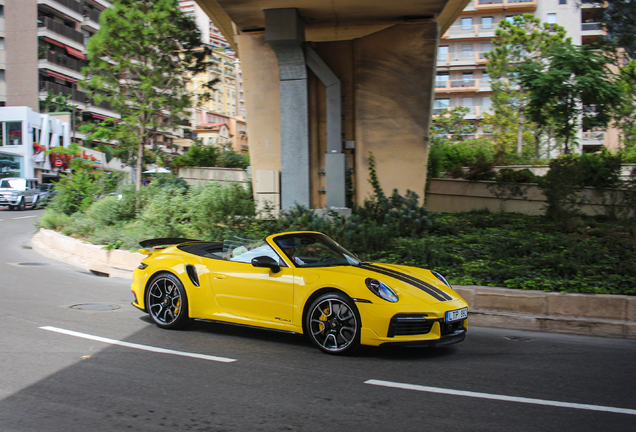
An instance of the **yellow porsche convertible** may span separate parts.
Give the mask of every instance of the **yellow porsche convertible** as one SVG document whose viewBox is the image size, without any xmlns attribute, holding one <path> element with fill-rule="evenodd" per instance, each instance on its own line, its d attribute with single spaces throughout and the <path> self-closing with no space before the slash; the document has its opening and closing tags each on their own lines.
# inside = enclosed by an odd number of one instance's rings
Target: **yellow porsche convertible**
<svg viewBox="0 0 636 432">
<path fill-rule="evenodd" d="M 154 239 L 141 242 L 141 252 L 147 256 L 135 271 L 131 288 L 134 295 L 133 305 L 146 312 L 159 327 L 169 329 L 183 328 L 193 319 L 229 323 L 304 334 L 323 352 L 334 354 L 350 353 L 360 345 L 378 346 L 389 343 L 417 346 L 442 346 L 464 341 L 467 325 L 468 305 L 452 288 L 443 276 L 434 271 L 400 265 L 363 262 L 324 234 L 304 231 L 275 234 L 257 242 L 236 237 L 222 242 L 214 242 L 183 239 Z"/>
</svg>

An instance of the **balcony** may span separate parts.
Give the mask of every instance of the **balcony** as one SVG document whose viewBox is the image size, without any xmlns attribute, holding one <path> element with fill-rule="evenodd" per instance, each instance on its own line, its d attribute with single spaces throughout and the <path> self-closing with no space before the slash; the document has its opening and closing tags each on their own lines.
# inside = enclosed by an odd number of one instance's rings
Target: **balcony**
<svg viewBox="0 0 636 432">
<path fill-rule="evenodd" d="M 84 19 L 82 25 L 83 28 L 87 27 L 92 30 L 97 31 L 100 29 L 99 20 L 101 12 L 95 9 L 88 8 L 84 13 Z"/>
<path fill-rule="evenodd" d="M 47 17 L 40 17 L 38 20 L 38 36 L 48 36 L 79 50 L 83 50 L 84 46 L 84 35 L 80 32 L 59 22 L 53 20 Z M 62 38 L 58 37 L 62 35 Z"/>
<path fill-rule="evenodd" d="M 464 79 L 460 80 L 435 80 L 435 93 L 472 92 L 479 91 L 480 84 L 478 79 Z"/>
<path fill-rule="evenodd" d="M 80 61 L 68 56 L 61 54 L 50 53 L 52 52 L 48 50 L 39 57 L 39 59 L 71 70 L 77 72 L 81 74 L 83 63 Z"/>
<path fill-rule="evenodd" d="M 64 86 L 55 83 L 44 81 L 39 81 L 39 91 L 44 93 L 44 97 L 51 89 L 54 95 L 58 95 L 61 94 L 65 96 L 70 96 L 70 100 L 82 104 L 86 104 L 86 94 L 79 90 Z"/>
<path fill-rule="evenodd" d="M 443 34 L 442 39 L 454 39 L 477 38 L 491 38 L 495 37 L 496 24 L 481 24 L 477 25 L 458 25 L 452 26 Z"/>
<path fill-rule="evenodd" d="M 537 0 L 475 0 L 475 10 L 479 12 L 486 12 L 505 11 L 509 12 L 532 11 L 536 10 L 537 6 Z"/>
<path fill-rule="evenodd" d="M 605 137 L 606 131 L 594 131 L 592 132 L 582 132 L 581 141 L 581 145 L 586 146 L 605 146 Z"/>
<path fill-rule="evenodd" d="M 485 56 L 485 52 L 460 52 L 462 53 L 457 53 L 437 54 L 437 66 L 472 66 L 486 64 L 487 60 Z"/>
<path fill-rule="evenodd" d="M 463 107 L 469 109 L 468 113 L 463 117 L 467 120 L 477 120 L 481 118 L 483 114 L 488 113 L 492 114 L 492 107 L 488 106 L 469 106 L 467 107 Z M 442 115 L 451 110 L 451 107 L 445 108 L 433 108 L 433 115 Z"/>
<path fill-rule="evenodd" d="M 60 15 L 60 14 L 77 22 L 81 22 L 84 11 L 82 2 L 77 0 L 37 0 L 38 6 L 44 11 L 48 11 L 55 15 Z"/>
<path fill-rule="evenodd" d="M 584 32 L 593 32 L 596 34 L 598 31 L 598 34 L 603 34 L 604 32 L 602 23 L 596 22 L 588 22 L 586 23 L 582 23 L 581 26 L 581 30 Z"/>
</svg>

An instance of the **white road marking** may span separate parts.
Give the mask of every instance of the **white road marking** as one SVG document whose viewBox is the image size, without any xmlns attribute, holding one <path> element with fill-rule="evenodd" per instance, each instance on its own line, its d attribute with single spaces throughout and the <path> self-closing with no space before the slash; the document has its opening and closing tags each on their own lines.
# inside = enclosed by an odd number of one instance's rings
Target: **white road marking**
<svg viewBox="0 0 636 432">
<path fill-rule="evenodd" d="M 34 218 L 38 216 L 35 215 L 33 215 L 31 216 L 16 217 L 11 219 L 15 219 L 13 220 L 21 219 Z"/>
<path fill-rule="evenodd" d="M 54 327 L 48 326 L 44 326 L 38 328 L 42 329 L 68 335 L 86 339 L 93 340 L 109 344 L 116 345 L 143 350 L 157 353 L 170 354 L 212 361 L 229 363 L 237 360 L 228 358 L 227 358 L 173 350 L 161 348 L 138 344 L 121 341 L 92 335 Z"/>
<path fill-rule="evenodd" d="M 529 398 L 484 393 L 468 391 L 464 391 L 434 387 L 416 385 L 379 380 L 366 380 L 365 384 L 387 387 L 426 392 L 487 399 L 540 405 L 587 410 L 636 415 L 636 410 L 604 406 L 563 402 Z"/>
</svg>

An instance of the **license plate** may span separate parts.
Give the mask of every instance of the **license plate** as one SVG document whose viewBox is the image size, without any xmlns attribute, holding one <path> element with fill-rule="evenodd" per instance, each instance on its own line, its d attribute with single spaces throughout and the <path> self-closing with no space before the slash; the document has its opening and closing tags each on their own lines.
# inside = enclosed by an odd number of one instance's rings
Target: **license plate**
<svg viewBox="0 0 636 432">
<path fill-rule="evenodd" d="M 452 322 L 464 319 L 468 318 L 467 317 L 467 308 L 457 309 L 459 310 L 448 311 L 446 312 L 445 321 L 448 322 Z"/>
</svg>

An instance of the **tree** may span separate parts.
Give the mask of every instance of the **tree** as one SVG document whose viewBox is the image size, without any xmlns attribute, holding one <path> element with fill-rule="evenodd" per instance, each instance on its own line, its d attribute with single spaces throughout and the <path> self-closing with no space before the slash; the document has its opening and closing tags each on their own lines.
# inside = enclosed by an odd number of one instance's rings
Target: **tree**
<svg viewBox="0 0 636 432">
<path fill-rule="evenodd" d="M 90 131 L 93 136 L 105 140 L 117 140 L 119 145 L 118 153 L 128 155 L 129 164 L 136 164 L 136 187 L 140 190 L 144 150 L 154 142 L 155 137 L 179 128 L 188 118 L 188 109 L 192 106 L 190 96 L 186 91 L 186 80 L 190 75 L 204 72 L 208 66 L 206 59 L 211 51 L 202 45 L 200 33 L 192 19 L 181 12 L 177 0 L 116 0 L 111 8 L 107 8 L 100 16 L 100 29 L 88 42 L 88 65 L 84 71 L 87 78 L 83 83 L 97 103 L 106 100 L 121 117 L 120 122 L 104 121 Z M 214 80 L 206 86 L 211 89 Z"/>
<path fill-rule="evenodd" d="M 616 125 L 621 129 L 621 138 L 625 160 L 629 162 L 636 162 L 636 60 L 632 60 L 625 66 L 620 69 L 620 76 L 619 83 L 622 87 L 626 96 L 625 103 L 617 108 L 615 114 Z"/>
<path fill-rule="evenodd" d="M 602 11 L 600 18 L 607 32 L 606 40 L 611 45 L 625 49 L 631 58 L 636 58 L 636 3 L 632 0 L 605 0 L 604 2 L 599 0 L 599 3 L 605 3 L 606 7 Z"/>
<path fill-rule="evenodd" d="M 433 118 L 431 126 L 431 131 L 433 135 L 441 135 L 446 139 L 449 135 L 452 141 L 463 141 L 466 135 L 470 135 L 475 133 L 476 129 L 475 125 L 466 120 L 465 117 L 469 112 L 469 108 L 461 106 L 452 108 L 452 109 Z"/>
<path fill-rule="evenodd" d="M 519 76 L 520 68 L 524 65 L 539 62 L 543 59 L 550 47 L 565 40 L 565 30 L 558 25 L 542 24 L 540 20 L 531 14 L 514 15 L 513 20 L 501 20 L 496 31 L 497 39 L 493 39 L 493 49 L 486 54 L 488 61 L 486 70 L 491 81 L 493 106 L 496 116 L 508 118 L 508 121 L 498 122 L 502 125 L 516 125 L 516 153 L 521 155 L 524 141 L 524 130 L 526 123 L 526 115 L 525 111 L 528 97 L 528 90 L 523 84 Z M 500 136 L 505 136 L 507 132 L 500 130 Z"/>
<path fill-rule="evenodd" d="M 610 120 L 613 109 L 623 103 L 623 88 L 612 77 L 607 65 L 609 61 L 608 57 L 602 53 L 589 47 L 566 44 L 558 44 L 549 49 L 546 63 L 535 62 L 520 66 L 520 81 L 523 87 L 529 89 L 528 113 L 531 119 L 541 125 L 554 124 L 555 133 L 564 140 L 564 153 L 570 153 L 579 124 L 580 117 L 590 127 L 605 127 Z"/>
</svg>

